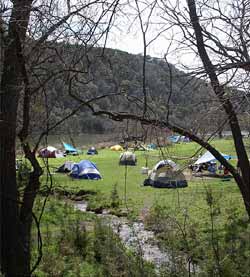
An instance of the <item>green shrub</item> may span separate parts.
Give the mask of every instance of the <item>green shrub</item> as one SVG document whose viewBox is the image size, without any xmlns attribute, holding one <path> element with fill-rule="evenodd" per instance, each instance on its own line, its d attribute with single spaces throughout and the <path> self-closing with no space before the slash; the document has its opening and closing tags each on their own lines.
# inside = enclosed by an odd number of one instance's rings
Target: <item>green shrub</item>
<svg viewBox="0 0 250 277">
<path fill-rule="evenodd" d="M 220 194 L 215 195 L 211 189 L 207 189 L 205 196 L 207 207 L 203 212 L 203 219 L 198 219 L 193 217 L 188 208 L 184 209 L 171 206 L 162 206 L 158 204 L 154 205 L 145 221 L 147 228 L 153 230 L 161 241 L 161 245 L 170 255 L 175 266 L 169 269 L 165 269 L 164 272 L 173 276 L 185 276 L 188 274 L 186 261 L 189 260 L 193 265 L 197 265 L 197 270 L 195 276 L 203 277 L 213 276 L 226 277 L 250 276 L 250 270 L 249 266 L 250 262 L 250 227 L 248 218 L 242 217 L 241 210 L 234 202 L 230 203 L 230 207 L 222 211 Z"/>
<path fill-rule="evenodd" d="M 94 255 L 96 262 L 102 265 L 103 273 L 105 277 L 142 277 L 140 276 L 148 277 L 152 277 L 156 276 L 153 266 L 149 264 L 142 260 L 142 257 L 138 256 L 133 253 L 128 251 L 124 245 L 121 242 L 117 235 L 113 233 L 112 229 L 104 224 L 99 220 L 95 223 L 94 236 Z"/>
</svg>

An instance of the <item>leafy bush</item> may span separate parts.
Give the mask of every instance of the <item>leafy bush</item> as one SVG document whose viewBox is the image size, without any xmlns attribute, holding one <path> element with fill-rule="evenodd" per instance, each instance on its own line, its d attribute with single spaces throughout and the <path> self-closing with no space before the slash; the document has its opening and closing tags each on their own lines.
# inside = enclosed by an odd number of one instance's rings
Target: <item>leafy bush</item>
<svg viewBox="0 0 250 277">
<path fill-rule="evenodd" d="M 174 208 L 171 206 L 163 206 L 156 204 L 152 209 L 145 222 L 148 229 L 153 230 L 161 242 L 161 246 L 168 252 L 171 257 L 170 267 L 163 270 L 167 274 L 171 274 L 171 276 L 190 276 L 191 273 L 194 276 L 224 276 L 231 277 L 250 276 L 250 271 L 249 267 L 250 259 L 250 227 L 248 218 L 242 217 L 239 207 L 232 202 L 229 208 L 222 212 L 220 196 L 214 195 L 212 190 L 207 190 L 205 197 L 207 206 L 203 211 L 203 219 L 198 219 L 193 217 L 188 208 Z"/>
<path fill-rule="evenodd" d="M 44 241 L 43 246 L 43 256 L 40 264 L 34 274 L 39 277 L 48 276 L 58 276 L 109 277 L 138 277 L 142 276 L 147 277 L 152 277 L 156 276 L 153 266 L 142 261 L 142 258 L 128 251 L 122 243 L 117 235 L 113 233 L 112 229 L 108 227 L 94 216 L 74 210 L 69 204 L 60 202 L 55 199 L 50 199 L 46 206 L 41 224 L 41 230 L 43 234 Z M 36 233 L 34 228 L 34 234 L 32 243 L 33 247 L 33 251 L 32 256 L 35 263 L 36 253 Z M 41 197 L 36 204 L 36 209 L 38 212 L 43 204 Z"/>
<path fill-rule="evenodd" d="M 112 229 L 107 226 L 102 224 L 101 220 L 97 220 L 95 225 L 94 234 L 94 255 L 96 262 L 102 265 L 103 272 L 103 276 L 118 277 L 122 276 L 127 277 L 142 277 L 140 276 L 148 277 L 152 277 L 157 276 L 153 267 L 141 259 L 143 257 L 137 256 L 131 252 L 129 252 L 121 242 L 117 235 L 113 233 Z"/>
</svg>

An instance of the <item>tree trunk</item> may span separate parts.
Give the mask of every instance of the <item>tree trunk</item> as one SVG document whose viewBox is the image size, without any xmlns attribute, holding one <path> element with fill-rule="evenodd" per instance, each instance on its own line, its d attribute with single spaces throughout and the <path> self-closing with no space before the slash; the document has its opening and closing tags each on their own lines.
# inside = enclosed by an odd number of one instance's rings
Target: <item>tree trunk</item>
<svg viewBox="0 0 250 277">
<path fill-rule="evenodd" d="M 21 253 L 20 257 L 24 259 L 23 260 L 22 263 L 26 273 L 29 274 L 30 272 L 31 260 L 30 247 L 32 223 L 32 211 L 36 195 L 40 185 L 39 179 L 41 171 L 37 172 L 36 170 L 30 174 L 29 179 L 29 184 L 26 186 L 23 198 L 23 203 L 20 209 L 20 231 L 22 244 L 25 246 L 23 250 L 23 254 Z"/>
<path fill-rule="evenodd" d="M 249 217 L 250 219 L 250 166 L 245 146 L 243 140 L 236 112 L 230 100 L 226 94 L 224 86 L 221 85 L 217 76 L 215 68 L 210 59 L 206 50 L 204 41 L 203 37 L 202 28 L 200 24 L 196 9 L 196 0 L 187 0 L 188 5 L 190 18 L 195 33 L 196 43 L 200 58 L 207 74 L 208 75 L 214 92 L 218 98 L 226 113 L 228 118 L 233 137 L 235 148 L 237 155 L 242 175 L 235 179 L 236 182 L 241 192 L 244 203 Z"/>
<path fill-rule="evenodd" d="M 24 260 L 24 247 L 21 237 L 20 231 L 21 223 L 19 220 L 19 207 L 16 178 L 16 163 L 15 159 L 16 157 L 15 153 L 16 145 L 16 116 L 18 97 L 17 90 L 19 90 L 19 82 L 13 80 L 11 74 L 5 71 L 3 75 L 1 87 L 0 106 L 1 115 L 0 122 L 0 166 L 1 170 L 0 177 L 0 185 L 1 207 L 0 213 L 1 233 L 1 261 L 2 271 L 8 276 L 28 276 L 25 267 L 21 261 Z M 10 85 L 5 85 L 9 82 Z"/>
<path fill-rule="evenodd" d="M 18 271 L 23 273 L 22 266 L 19 262 L 20 260 L 16 253 L 22 253 L 21 249 L 23 247 L 18 230 L 19 230 L 18 209 L 18 205 L 16 177 L 15 160 L 16 121 L 16 117 L 18 98 L 18 92 L 20 89 L 20 85 L 18 73 L 18 69 L 14 65 L 16 57 L 14 53 L 8 48 L 5 53 L 4 71 L 2 77 L 1 84 L 0 107 L 0 122 L 1 126 L 0 131 L 0 166 L 1 170 L 0 179 L 1 207 L 1 213 L 0 217 L 1 221 L 1 255 L 2 271 L 8 276 L 17 276 Z M 14 42 L 12 46 L 15 47 Z"/>
<path fill-rule="evenodd" d="M 1 261 L 2 271 L 8 276 L 17 276 L 17 272 L 23 272 L 22 267 L 20 263 L 20 256 L 17 255 L 17 252 L 22 254 L 22 243 L 20 239 L 19 229 L 18 212 L 17 192 L 16 179 L 12 177 L 16 175 L 15 166 L 15 137 L 12 133 L 16 131 L 11 126 L 3 129 L 1 128 L 0 147 L 1 158 L 0 159 L 0 166 L 1 170 L 0 177 L 0 187 L 1 205 L 0 212 L 1 240 Z M 1 127 L 3 124 L 1 122 Z"/>
<path fill-rule="evenodd" d="M 8 31 L 6 47 L 4 51 L 4 63 L 2 68 L 2 72 L 0 88 L 0 170 L 0 200 L 1 198 L 0 213 L 1 235 L 0 239 L 1 249 L 1 271 L 7 276 L 29 276 L 30 274 L 26 263 L 22 262 L 25 260 L 25 246 L 22 240 L 21 229 L 22 224 L 19 219 L 19 208 L 17 188 L 15 164 L 16 134 L 16 121 L 19 96 L 22 86 L 22 79 L 18 56 L 20 49 L 19 45 L 25 40 L 26 33 L 32 1 L 27 0 L 21 1 L 14 0 L 11 17 L 9 21 Z"/>
</svg>

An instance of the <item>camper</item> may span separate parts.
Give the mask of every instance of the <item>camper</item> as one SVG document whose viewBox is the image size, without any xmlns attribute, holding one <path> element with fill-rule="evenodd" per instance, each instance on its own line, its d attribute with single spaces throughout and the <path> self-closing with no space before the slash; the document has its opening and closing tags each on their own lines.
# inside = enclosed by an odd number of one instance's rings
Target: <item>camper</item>
<svg viewBox="0 0 250 277">
<path fill-rule="evenodd" d="M 144 186 L 150 186 L 158 188 L 183 188 L 188 186 L 187 180 L 186 179 L 184 175 L 180 170 L 178 166 L 173 161 L 169 160 L 163 160 L 159 162 L 154 166 L 153 170 L 149 171 L 148 176 L 148 178 L 144 180 Z"/>
<path fill-rule="evenodd" d="M 136 156 L 135 154 L 129 151 L 127 151 L 123 153 L 120 156 L 119 165 L 126 165 L 135 166 L 137 161 Z"/>
</svg>

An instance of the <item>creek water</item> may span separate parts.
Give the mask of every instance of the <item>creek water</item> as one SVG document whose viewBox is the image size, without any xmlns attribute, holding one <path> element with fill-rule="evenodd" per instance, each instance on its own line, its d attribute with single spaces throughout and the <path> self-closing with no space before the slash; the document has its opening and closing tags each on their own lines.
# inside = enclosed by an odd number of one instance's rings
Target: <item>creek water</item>
<svg viewBox="0 0 250 277">
<path fill-rule="evenodd" d="M 170 255 L 162 251 L 158 246 L 153 232 L 145 229 L 144 223 L 140 222 L 132 222 L 134 223 L 129 222 L 127 218 L 123 217 L 118 217 L 114 215 L 108 214 L 105 211 L 101 214 L 96 215 L 101 217 L 106 224 L 111 227 L 113 231 L 117 234 L 126 246 L 127 247 L 141 254 L 144 260 L 153 263 L 157 267 L 165 266 L 170 264 Z M 80 203 L 74 203 L 74 208 L 84 212 L 88 211 L 87 210 L 87 202 L 82 202 Z"/>
<path fill-rule="evenodd" d="M 107 210 L 103 210 L 102 214 L 97 214 L 97 216 L 102 218 L 105 223 L 112 228 L 113 232 L 117 234 L 125 245 L 127 247 L 133 250 L 142 256 L 144 260 L 150 262 L 155 265 L 157 273 L 160 268 L 171 268 L 175 271 L 174 269 L 176 266 L 175 262 L 170 253 L 159 248 L 154 232 L 145 229 L 143 222 L 139 221 L 131 223 L 126 217 L 120 217 L 113 215 L 109 214 Z M 189 276 L 196 276 L 196 273 L 200 271 L 198 265 L 188 262 L 186 258 L 183 256 L 178 258 L 186 260 L 184 262 L 186 269 L 189 273 Z M 85 202 L 74 202 L 73 205 L 75 209 L 85 212 L 87 212 L 88 203 L 84 201 Z"/>
</svg>

